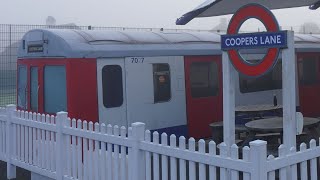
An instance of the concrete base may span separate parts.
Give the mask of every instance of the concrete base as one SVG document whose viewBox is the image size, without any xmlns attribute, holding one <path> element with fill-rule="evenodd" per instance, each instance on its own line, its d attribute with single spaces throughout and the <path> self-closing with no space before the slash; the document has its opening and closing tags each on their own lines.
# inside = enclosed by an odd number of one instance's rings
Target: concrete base
<svg viewBox="0 0 320 180">
<path fill-rule="evenodd" d="M 41 175 L 31 172 L 31 180 L 54 180 L 52 179 Z"/>
</svg>

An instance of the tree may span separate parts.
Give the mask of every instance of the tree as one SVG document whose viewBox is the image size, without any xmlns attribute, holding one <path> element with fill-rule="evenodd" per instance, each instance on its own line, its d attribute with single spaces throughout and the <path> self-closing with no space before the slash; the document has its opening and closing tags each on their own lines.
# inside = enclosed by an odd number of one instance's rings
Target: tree
<svg viewBox="0 0 320 180">
<path fill-rule="evenodd" d="M 52 26 L 56 25 L 56 21 L 54 17 L 50 16 L 48 16 L 46 20 L 46 25 L 51 26 Z"/>
</svg>

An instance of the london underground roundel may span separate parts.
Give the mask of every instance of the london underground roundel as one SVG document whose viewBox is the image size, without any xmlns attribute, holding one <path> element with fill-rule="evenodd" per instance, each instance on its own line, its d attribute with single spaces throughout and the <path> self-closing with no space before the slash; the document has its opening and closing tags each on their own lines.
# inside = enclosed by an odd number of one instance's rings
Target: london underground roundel
<svg viewBox="0 0 320 180">
<path fill-rule="evenodd" d="M 280 31 L 278 23 L 275 17 L 272 12 L 265 7 L 261 5 L 257 4 L 249 4 L 240 8 L 233 16 L 229 24 L 228 29 L 226 35 L 222 35 L 221 40 L 221 46 L 222 50 L 227 51 L 229 58 L 236 69 L 241 73 L 247 76 L 251 76 L 256 77 L 261 76 L 265 74 L 272 69 L 277 62 L 280 50 L 287 47 L 287 35 L 286 31 Z M 260 20 L 266 28 L 267 32 L 259 33 L 250 33 L 238 34 L 240 28 L 243 23 L 247 20 L 253 18 Z M 244 59 L 241 55 L 239 51 L 241 49 L 254 49 L 256 48 L 268 48 L 267 53 L 259 63 L 253 63 Z"/>
</svg>

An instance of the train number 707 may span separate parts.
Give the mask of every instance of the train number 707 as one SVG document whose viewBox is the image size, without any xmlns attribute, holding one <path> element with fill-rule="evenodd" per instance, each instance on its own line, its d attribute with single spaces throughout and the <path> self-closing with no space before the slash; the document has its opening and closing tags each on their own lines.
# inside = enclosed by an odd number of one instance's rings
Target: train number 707
<svg viewBox="0 0 320 180">
<path fill-rule="evenodd" d="M 144 62 L 144 58 L 131 58 L 131 63 L 143 63 Z"/>
</svg>

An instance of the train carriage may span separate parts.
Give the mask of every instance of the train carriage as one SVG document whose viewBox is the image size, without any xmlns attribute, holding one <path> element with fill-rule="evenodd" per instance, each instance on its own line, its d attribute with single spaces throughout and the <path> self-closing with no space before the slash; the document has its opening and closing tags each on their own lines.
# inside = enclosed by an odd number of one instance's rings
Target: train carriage
<svg viewBox="0 0 320 180">
<path fill-rule="evenodd" d="M 18 58 L 17 102 L 19 109 L 43 113 L 55 113 L 59 111 L 68 111 L 70 117 L 85 120 L 90 120 L 96 122 L 127 126 L 136 121 L 145 122 L 148 129 L 180 135 L 191 136 L 198 138 L 210 136 L 210 130 L 208 124 L 222 120 L 222 68 L 220 42 L 220 34 L 205 32 L 141 32 L 119 31 L 90 31 L 68 30 L 32 30 L 24 36 L 19 47 Z M 298 103 L 302 112 L 308 116 L 320 116 L 320 92 L 320 35 L 296 35 L 295 40 L 298 76 Z M 282 99 L 281 83 L 281 60 L 269 74 L 257 79 L 252 79 L 236 74 L 236 105 L 261 104 L 272 104 L 273 96 L 276 95 L 280 104 Z M 249 50 L 241 52 L 249 60 L 256 61 L 263 56 L 265 51 Z"/>
</svg>

